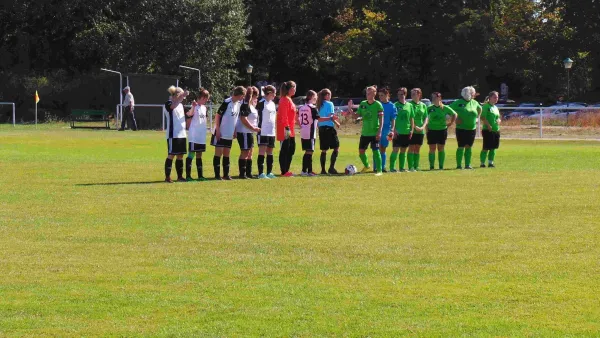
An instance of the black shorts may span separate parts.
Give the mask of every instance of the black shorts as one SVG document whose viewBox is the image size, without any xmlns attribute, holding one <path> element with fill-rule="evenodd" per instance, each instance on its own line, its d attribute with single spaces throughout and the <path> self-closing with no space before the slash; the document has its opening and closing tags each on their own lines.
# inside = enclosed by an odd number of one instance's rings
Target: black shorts
<svg viewBox="0 0 600 338">
<path fill-rule="evenodd" d="M 206 150 L 206 144 L 201 144 L 190 142 L 188 144 L 189 151 L 192 152 L 205 152 Z"/>
<path fill-rule="evenodd" d="M 261 136 L 259 133 L 257 136 L 257 142 L 259 146 L 266 146 L 269 148 L 275 148 L 275 136 Z"/>
<path fill-rule="evenodd" d="M 393 141 L 393 147 L 396 148 L 407 148 L 410 144 L 410 140 L 409 136 L 411 135 L 398 134 L 396 138 Z"/>
<path fill-rule="evenodd" d="M 485 130 L 482 131 L 483 141 L 483 149 L 489 150 L 493 149 L 497 149 L 499 148 L 500 140 L 500 131 L 496 132 Z"/>
<path fill-rule="evenodd" d="M 472 147 L 474 143 L 476 134 L 476 130 L 470 130 L 458 129 L 457 127 L 456 132 L 456 136 L 459 149 L 460 148 L 462 148 L 466 146 Z"/>
<path fill-rule="evenodd" d="M 319 136 L 320 150 L 324 150 L 335 149 L 339 148 L 339 140 L 335 128 L 327 126 L 319 127 Z"/>
<path fill-rule="evenodd" d="M 217 141 L 215 135 L 213 134 L 211 138 L 211 145 L 222 148 L 227 148 L 231 149 L 232 147 L 232 140 L 229 140 L 221 138 Z"/>
<path fill-rule="evenodd" d="M 379 149 L 379 142 L 377 141 L 376 136 L 360 136 L 359 147 L 360 150 L 365 150 L 369 147 L 369 143 L 371 145 L 371 149 L 376 150 L 374 149 Z"/>
<path fill-rule="evenodd" d="M 410 140 L 410 145 L 423 145 L 424 138 L 424 134 L 413 134 L 411 139 Z"/>
<path fill-rule="evenodd" d="M 446 143 L 447 138 L 448 134 L 447 129 L 443 130 L 429 130 L 427 133 L 427 141 L 428 145 L 432 145 L 436 144 L 445 145 Z"/>
<path fill-rule="evenodd" d="M 316 140 L 314 139 L 301 139 L 302 149 L 304 151 L 314 151 L 315 149 L 315 144 Z"/>
<path fill-rule="evenodd" d="M 169 138 L 168 140 L 167 138 L 168 154 L 171 155 L 175 155 L 186 154 L 187 152 L 186 146 L 187 140 L 184 138 Z"/>
<path fill-rule="evenodd" d="M 237 136 L 237 140 L 239 144 L 241 150 L 249 150 L 253 148 L 254 146 L 254 141 L 253 134 L 251 133 L 239 133 L 238 131 Z"/>
</svg>

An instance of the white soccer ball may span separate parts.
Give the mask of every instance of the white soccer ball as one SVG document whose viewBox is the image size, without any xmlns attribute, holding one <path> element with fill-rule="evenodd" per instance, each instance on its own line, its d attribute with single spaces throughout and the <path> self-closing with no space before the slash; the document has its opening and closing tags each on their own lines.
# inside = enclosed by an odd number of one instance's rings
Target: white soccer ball
<svg viewBox="0 0 600 338">
<path fill-rule="evenodd" d="M 352 175 L 356 174 L 358 170 L 357 169 L 354 165 L 350 164 L 351 165 L 347 165 L 345 169 L 345 174 L 348 175 Z"/>
</svg>

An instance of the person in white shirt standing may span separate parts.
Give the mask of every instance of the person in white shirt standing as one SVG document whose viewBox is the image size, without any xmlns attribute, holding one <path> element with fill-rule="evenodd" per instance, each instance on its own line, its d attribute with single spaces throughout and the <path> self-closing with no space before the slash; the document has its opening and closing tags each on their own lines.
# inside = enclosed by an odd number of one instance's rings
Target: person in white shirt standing
<svg viewBox="0 0 600 338">
<path fill-rule="evenodd" d="M 186 121 L 184 109 L 182 102 L 189 93 L 178 87 L 171 86 L 168 90 L 171 96 L 167 102 L 163 105 L 163 114 L 167 121 L 166 128 L 166 135 L 168 150 L 168 155 L 165 164 L 165 182 L 172 183 L 170 176 L 172 167 L 173 157 L 177 157 L 176 163 L 177 181 L 182 182 L 186 181 L 183 177 L 183 155 L 187 153 L 186 146 Z"/>
<path fill-rule="evenodd" d="M 259 92 L 257 87 L 248 87 L 246 90 L 246 94 L 244 102 L 240 108 L 240 116 L 236 128 L 237 138 L 241 151 L 238 164 L 239 164 L 240 179 L 252 179 L 252 159 L 254 144 L 254 133 L 260 132 L 260 128 L 257 127 L 258 121 L 258 113 L 256 108 Z"/>
<path fill-rule="evenodd" d="M 134 131 L 137 131 L 137 124 L 134 112 L 135 102 L 129 86 L 126 86 L 123 90 L 125 97 L 123 101 L 124 115 L 122 118 L 121 128 L 118 130 L 121 131 L 125 130 L 126 122 L 128 127 Z"/>
<path fill-rule="evenodd" d="M 186 180 L 191 181 L 192 160 L 196 157 L 196 167 L 198 175 L 198 181 L 206 181 L 203 175 L 202 153 L 206 151 L 207 121 L 207 107 L 205 105 L 210 98 L 210 93 L 205 88 L 200 88 L 198 98 L 192 103 L 192 107 L 186 114 L 188 129 L 188 155 L 186 159 Z"/>
<path fill-rule="evenodd" d="M 275 147 L 276 129 L 276 107 L 274 100 L 276 93 L 276 87 L 269 85 L 264 88 L 264 100 L 262 100 L 257 104 L 258 120 L 258 127 L 260 131 L 257 136 L 257 141 L 259 148 L 259 153 L 257 162 L 259 175 L 258 178 L 263 179 L 271 179 L 277 177 L 272 173 L 274 160 L 273 151 Z M 267 170 L 265 175 L 264 169 L 265 155 L 266 153 Z"/>
<path fill-rule="evenodd" d="M 246 93 L 246 89 L 241 86 L 234 88 L 232 96 L 230 100 L 225 100 L 218 110 L 215 119 L 215 132 L 212 138 L 211 144 L 216 147 L 213 160 L 213 164 L 215 175 L 215 179 L 220 180 L 233 180 L 229 175 L 230 165 L 230 159 L 229 157 L 233 140 L 235 136 L 235 131 L 239 116 L 241 103 Z M 220 175 L 220 169 L 221 157 L 223 157 L 223 176 Z"/>
</svg>

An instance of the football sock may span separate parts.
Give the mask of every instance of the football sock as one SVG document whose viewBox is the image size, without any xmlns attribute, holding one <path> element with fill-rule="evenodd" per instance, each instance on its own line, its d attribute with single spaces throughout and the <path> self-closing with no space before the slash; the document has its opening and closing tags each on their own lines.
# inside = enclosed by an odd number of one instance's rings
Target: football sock
<svg viewBox="0 0 600 338">
<path fill-rule="evenodd" d="M 178 178 L 183 178 L 183 160 L 181 159 L 176 159 L 175 163 L 176 171 Z"/>
<path fill-rule="evenodd" d="M 480 154 L 480 162 L 481 164 L 485 164 L 486 158 L 487 160 L 488 152 L 487 150 L 482 150 Z"/>
<path fill-rule="evenodd" d="M 195 155 L 195 152 L 189 152 L 187 158 L 194 159 Z"/>
<path fill-rule="evenodd" d="M 171 172 L 172 168 L 172 164 L 173 160 L 167 158 L 165 161 L 164 170 L 165 168 L 165 177 L 168 178 L 170 177 Z"/>
<path fill-rule="evenodd" d="M 462 166 L 462 162 L 464 154 L 464 148 L 457 148 L 456 153 L 456 159 L 457 167 L 461 167 Z"/>
<path fill-rule="evenodd" d="M 330 169 L 334 169 L 335 167 L 335 165 L 339 152 L 338 150 L 334 150 L 331 155 L 330 162 Z M 324 165 L 323 168 L 324 170 Z"/>
<path fill-rule="evenodd" d="M 439 169 L 443 169 L 444 167 L 445 159 L 446 155 L 445 151 L 438 151 L 439 163 Z"/>
<path fill-rule="evenodd" d="M 368 161 L 366 153 L 362 153 L 364 154 L 359 154 L 360 159 L 364 166 L 368 168 L 370 166 Z"/>
<path fill-rule="evenodd" d="M 435 152 L 431 153 L 430 152 L 428 156 L 429 160 L 430 168 L 434 168 L 435 164 Z"/>
<path fill-rule="evenodd" d="M 320 158 L 320 162 L 322 171 L 325 171 L 326 161 L 326 154 L 325 152 L 321 152 Z M 333 158 L 333 153 L 332 155 L 332 160 Z"/>
<path fill-rule="evenodd" d="M 214 156 L 213 159 L 213 163 L 215 178 L 218 179 L 221 177 L 220 174 L 220 166 L 221 158 L 218 156 Z"/>
<path fill-rule="evenodd" d="M 494 160 L 495 160 L 496 150 L 497 149 L 493 149 L 489 151 L 489 158 L 488 156 L 489 162 L 493 164 Z"/>
<path fill-rule="evenodd" d="M 196 165 L 198 176 L 198 178 L 202 178 L 203 176 L 203 168 L 202 159 L 200 156 L 196 158 Z"/>
<path fill-rule="evenodd" d="M 313 154 L 308 154 L 308 161 L 307 165 L 308 173 L 312 173 L 313 171 Z"/>
<path fill-rule="evenodd" d="M 414 154 L 412 152 L 408 152 L 407 154 L 407 158 L 408 168 L 409 170 L 414 168 Z"/>
<path fill-rule="evenodd" d="M 264 173 L 264 165 L 265 157 L 264 155 L 260 155 L 259 154 L 257 163 L 259 174 L 259 175 Z"/>
<path fill-rule="evenodd" d="M 302 172 L 308 172 L 308 158 L 307 160 L 308 155 L 306 153 L 303 155 L 302 162 Z"/>
<path fill-rule="evenodd" d="M 414 153 L 413 155 L 413 159 L 414 169 L 418 169 L 420 165 L 420 153 Z"/>
<path fill-rule="evenodd" d="M 373 149 L 374 164 L 375 168 L 375 172 L 381 172 L 382 170 L 382 157 L 379 149 L 375 149 L 374 151 Z"/>
<path fill-rule="evenodd" d="M 395 169 L 395 165 L 398 158 L 398 153 L 392 152 L 390 158 L 390 170 L 394 170 Z"/>
<path fill-rule="evenodd" d="M 252 159 L 247 159 L 246 162 L 246 177 L 252 178 Z"/>
<path fill-rule="evenodd" d="M 465 166 L 467 167 L 471 165 L 472 152 L 472 148 L 468 147 L 470 148 L 465 148 L 465 155 L 464 153 L 465 159 Z"/>
<path fill-rule="evenodd" d="M 267 157 L 267 174 L 272 173 L 274 160 L 274 156 L 272 154 L 268 154 Z"/>
<path fill-rule="evenodd" d="M 239 175 L 241 178 L 245 177 L 246 169 L 246 160 L 244 159 L 238 159 Z M 226 174 L 225 176 L 227 176 Z"/>
<path fill-rule="evenodd" d="M 230 166 L 230 158 L 225 156 L 223 156 L 222 164 L 223 168 L 223 175 L 224 177 L 228 177 L 229 176 Z"/>
<path fill-rule="evenodd" d="M 187 158 L 186 156 L 186 178 L 191 178 L 191 174 L 192 164 L 193 159 L 188 156 Z"/>
<path fill-rule="evenodd" d="M 385 152 L 381 152 L 380 150 L 381 164 L 381 169 L 385 169 L 386 167 L 387 157 L 387 153 Z"/>
<path fill-rule="evenodd" d="M 405 152 L 401 152 L 399 155 L 399 169 L 401 170 L 405 169 L 405 165 L 407 160 L 407 153 Z"/>
</svg>

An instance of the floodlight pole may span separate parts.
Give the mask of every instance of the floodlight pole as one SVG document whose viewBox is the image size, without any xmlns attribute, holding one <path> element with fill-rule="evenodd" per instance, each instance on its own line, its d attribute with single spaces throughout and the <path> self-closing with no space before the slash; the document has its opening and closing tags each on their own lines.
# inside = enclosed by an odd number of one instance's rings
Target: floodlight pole
<svg viewBox="0 0 600 338">
<path fill-rule="evenodd" d="M 202 87 L 201 80 L 201 70 L 196 68 L 181 65 L 178 67 L 182 68 L 197 71 L 198 73 L 199 86 L 198 88 Z"/>
<path fill-rule="evenodd" d="M 104 71 L 112 73 L 119 74 L 120 80 L 120 86 L 119 90 L 120 96 L 119 108 L 117 111 L 118 116 L 119 117 L 122 119 L 122 106 L 120 106 L 123 102 L 123 82 L 122 73 L 114 70 L 104 69 L 106 68 L 101 68 L 102 71 Z M 118 118 L 117 119 L 117 125 L 120 123 L 119 118 Z"/>
</svg>

